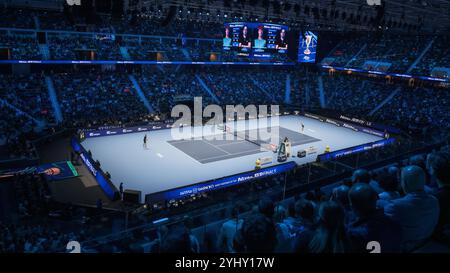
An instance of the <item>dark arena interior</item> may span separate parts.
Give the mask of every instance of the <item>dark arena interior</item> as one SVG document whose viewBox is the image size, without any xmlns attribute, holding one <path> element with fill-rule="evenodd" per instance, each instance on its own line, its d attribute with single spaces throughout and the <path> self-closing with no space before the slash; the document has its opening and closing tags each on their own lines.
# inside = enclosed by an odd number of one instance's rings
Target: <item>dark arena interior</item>
<svg viewBox="0 0 450 273">
<path fill-rule="evenodd" d="M 165 253 L 212 255 L 234 253 L 232 257 L 255 253 L 277 255 L 286 253 L 450 253 L 450 92 L 450 2 L 446 0 L 351 0 L 347 1 L 189 0 L 70 0 L 0 1 L 0 253 L 156 253 L 153 262 Z"/>
</svg>

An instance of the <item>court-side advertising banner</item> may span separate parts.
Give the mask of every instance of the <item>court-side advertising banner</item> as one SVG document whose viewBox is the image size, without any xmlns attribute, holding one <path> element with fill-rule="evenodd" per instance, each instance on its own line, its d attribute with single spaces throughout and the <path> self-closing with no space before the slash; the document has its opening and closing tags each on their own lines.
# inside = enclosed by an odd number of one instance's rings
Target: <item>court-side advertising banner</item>
<svg viewBox="0 0 450 273">
<path fill-rule="evenodd" d="M 384 139 L 370 143 L 360 145 L 353 147 L 340 150 L 328 153 L 322 154 L 318 156 L 318 161 L 322 162 L 331 160 L 350 155 L 365 152 L 374 149 L 382 147 L 388 145 L 393 144 L 395 140 L 394 138 L 390 138 L 388 139 Z"/>
<path fill-rule="evenodd" d="M 294 162 L 288 162 L 283 164 L 265 168 L 259 170 L 243 173 L 214 180 L 176 189 L 158 193 L 150 194 L 146 195 L 146 203 L 152 203 L 164 200 L 174 200 L 191 196 L 192 195 L 201 193 L 220 189 L 245 183 L 253 180 L 275 175 L 286 172 L 295 168 L 298 165 Z"/>
<path fill-rule="evenodd" d="M 116 199 L 118 192 L 114 185 L 107 179 L 102 170 L 96 167 L 94 161 L 85 150 L 78 142 L 75 138 L 72 138 L 71 143 L 74 151 L 79 153 L 80 157 L 87 168 L 95 178 L 99 185 L 108 197 L 112 200 Z"/>
<path fill-rule="evenodd" d="M 163 129 L 167 129 L 172 128 L 172 124 L 168 124 L 158 123 L 156 124 L 152 124 L 143 126 L 139 126 L 123 128 L 112 128 L 99 130 L 83 131 L 79 133 L 79 138 L 82 140 L 88 138 L 107 136 L 118 135 L 133 133 L 151 131 Z"/>
<path fill-rule="evenodd" d="M 380 137 L 385 137 L 385 133 L 374 129 L 357 125 L 353 123 L 349 123 L 344 121 L 332 119 L 318 115 L 309 113 L 307 113 L 303 114 L 307 117 L 311 118 L 324 122 L 328 123 L 333 124 L 339 127 L 343 127 L 359 132 L 363 132 L 374 135 Z"/>
</svg>

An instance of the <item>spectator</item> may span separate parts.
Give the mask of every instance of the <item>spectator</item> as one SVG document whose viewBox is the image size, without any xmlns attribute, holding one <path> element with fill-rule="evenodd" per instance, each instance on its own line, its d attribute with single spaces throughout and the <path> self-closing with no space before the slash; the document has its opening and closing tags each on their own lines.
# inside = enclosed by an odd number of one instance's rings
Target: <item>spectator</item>
<svg viewBox="0 0 450 273">
<path fill-rule="evenodd" d="M 241 231 L 237 235 L 235 239 L 235 248 L 240 250 L 240 252 L 253 253 L 272 253 L 275 249 L 277 243 L 276 238 L 276 230 L 275 226 L 271 220 L 264 215 L 260 213 L 256 213 L 245 219 Z"/>
<path fill-rule="evenodd" d="M 350 244 L 345 235 L 345 213 L 341 205 L 333 201 L 325 201 L 320 204 L 319 211 L 319 224 L 315 231 L 308 231 L 299 234 L 299 239 L 294 246 L 294 251 L 297 252 L 320 253 L 342 253 L 350 251 Z"/>
<path fill-rule="evenodd" d="M 385 213 L 395 221 L 401 225 L 403 231 L 402 246 L 402 251 L 410 251 L 419 246 L 427 240 L 433 232 L 437 224 L 439 216 L 439 204 L 437 199 L 424 191 L 425 181 L 425 173 L 419 166 L 407 166 L 402 169 L 401 178 L 401 184 L 406 196 L 392 201 L 392 203 L 385 207 Z"/>
<path fill-rule="evenodd" d="M 287 216 L 284 222 L 289 228 L 292 234 L 292 229 L 297 222 L 298 222 L 298 218 L 296 217 L 295 202 L 296 201 L 291 201 L 288 203 L 288 207 Z"/>
<path fill-rule="evenodd" d="M 382 190 L 376 181 L 373 181 L 370 174 L 367 170 L 363 169 L 359 169 L 355 171 L 354 172 L 352 176 L 352 181 L 354 184 L 357 183 L 364 183 L 368 184 L 378 193 L 382 192 Z"/>
<path fill-rule="evenodd" d="M 236 251 L 233 248 L 233 240 L 237 231 L 241 229 L 243 221 L 243 219 L 240 219 L 240 214 L 244 211 L 245 207 L 241 202 L 237 202 L 234 206 L 231 212 L 231 219 L 230 219 L 223 223 L 219 233 L 218 240 L 218 250 L 222 252 L 232 253 Z"/>
<path fill-rule="evenodd" d="M 352 209 L 357 219 L 348 227 L 347 231 L 352 247 L 352 251 L 357 252 L 366 252 L 367 243 L 371 241 L 375 241 L 380 243 L 382 252 L 400 252 L 401 236 L 401 227 L 389 218 L 384 215 L 382 210 L 376 208 L 377 194 L 368 184 L 362 183 L 357 183 L 349 190 L 349 197 Z"/>
<path fill-rule="evenodd" d="M 313 230 L 315 227 L 314 219 L 315 215 L 315 208 L 312 202 L 308 200 L 304 199 L 299 199 L 295 204 L 296 220 L 290 228 L 292 234 L 297 236 L 300 233 L 306 230 Z"/>
<path fill-rule="evenodd" d="M 291 250 L 291 245 L 290 247 L 291 239 L 290 232 L 289 228 L 284 222 L 287 216 L 287 212 L 285 208 L 281 205 L 279 205 L 275 207 L 274 219 L 276 231 L 277 244 L 275 250 L 276 253 L 283 253 L 290 252 Z"/>
<path fill-rule="evenodd" d="M 354 217 L 353 212 L 352 212 L 349 200 L 348 195 L 350 189 L 351 188 L 345 185 L 341 185 L 341 186 L 334 188 L 332 192 L 331 200 L 336 202 L 340 204 L 344 209 L 346 217 L 346 226 L 351 222 L 353 221 Z"/>
<path fill-rule="evenodd" d="M 437 228 L 436 233 L 444 233 L 444 229 L 448 229 L 450 228 L 446 225 L 450 223 L 450 158 L 450 154 L 446 152 L 441 151 L 430 154 L 427 159 L 427 168 L 429 173 L 431 177 L 435 179 L 439 187 L 439 188 L 434 195 L 439 202 L 439 206 L 440 210 L 439 220 Z"/>
<path fill-rule="evenodd" d="M 377 202 L 377 206 L 380 208 L 384 208 L 392 200 L 400 198 L 400 193 L 398 192 L 399 184 L 396 177 L 392 176 L 394 175 L 384 172 L 379 176 L 378 181 L 379 179 L 379 184 L 383 192 L 379 193 L 378 196 L 379 200 Z"/>
<path fill-rule="evenodd" d="M 169 232 L 165 238 L 161 245 L 161 253 L 198 253 L 198 246 L 193 243 L 191 236 L 188 230 L 184 227 L 173 227 Z"/>
<path fill-rule="evenodd" d="M 269 218 L 270 219 L 272 219 L 275 212 L 274 205 L 273 201 L 267 198 L 264 198 L 259 202 L 258 207 L 258 211 L 263 215 Z"/>
</svg>

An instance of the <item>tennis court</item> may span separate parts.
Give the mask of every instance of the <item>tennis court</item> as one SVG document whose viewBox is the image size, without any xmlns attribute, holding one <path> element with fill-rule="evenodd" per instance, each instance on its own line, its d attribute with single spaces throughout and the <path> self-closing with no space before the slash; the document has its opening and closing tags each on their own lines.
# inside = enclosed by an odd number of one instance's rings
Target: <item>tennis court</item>
<svg viewBox="0 0 450 273">
<path fill-rule="evenodd" d="M 175 147 L 197 161 L 203 164 L 218 161 L 265 152 L 278 145 L 282 139 L 286 137 L 291 141 L 291 145 L 294 146 L 316 142 L 321 140 L 316 138 L 309 136 L 281 127 L 273 127 L 268 130 L 257 129 L 240 131 L 236 132 L 228 133 L 219 134 L 207 137 L 203 137 L 168 141 L 171 145 Z"/>
</svg>

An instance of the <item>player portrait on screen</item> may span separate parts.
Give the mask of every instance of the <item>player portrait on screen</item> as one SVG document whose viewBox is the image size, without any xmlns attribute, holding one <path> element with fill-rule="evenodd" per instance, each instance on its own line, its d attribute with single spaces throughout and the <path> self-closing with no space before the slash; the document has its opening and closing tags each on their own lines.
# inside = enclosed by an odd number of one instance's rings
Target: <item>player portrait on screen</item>
<svg viewBox="0 0 450 273">
<path fill-rule="evenodd" d="M 223 39 L 223 47 L 231 47 L 232 38 L 231 40 L 230 35 L 230 29 L 231 28 L 227 27 L 225 29 L 225 37 Z"/>
<path fill-rule="evenodd" d="M 288 46 L 288 44 L 286 38 L 286 30 L 284 29 L 282 29 L 279 34 L 278 38 L 276 42 L 276 49 L 283 50 L 287 50 Z"/>
<path fill-rule="evenodd" d="M 254 48 L 258 48 L 261 49 L 266 47 L 266 41 L 263 37 L 264 33 L 264 28 L 263 26 L 259 26 L 257 30 L 258 36 L 254 41 Z"/>
<path fill-rule="evenodd" d="M 251 40 L 248 33 L 248 27 L 246 26 L 244 26 L 241 33 L 239 37 L 239 47 L 246 48 L 250 48 L 251 46 Z"/>
</svg>

